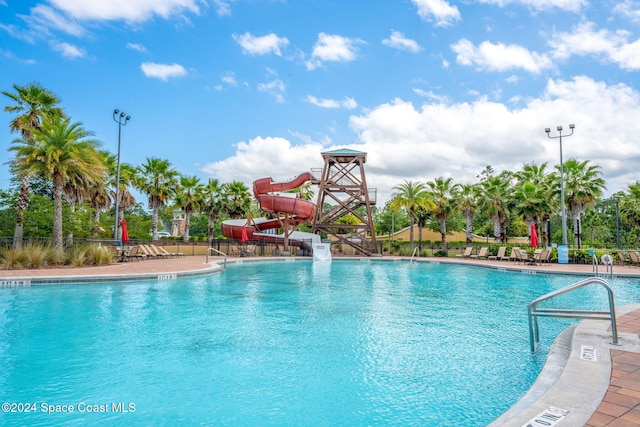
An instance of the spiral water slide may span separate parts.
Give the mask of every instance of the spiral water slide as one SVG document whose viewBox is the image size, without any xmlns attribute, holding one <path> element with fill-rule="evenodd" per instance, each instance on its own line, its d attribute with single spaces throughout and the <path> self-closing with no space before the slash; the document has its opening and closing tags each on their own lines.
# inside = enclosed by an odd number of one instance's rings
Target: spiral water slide
<svg viewBox="0 0 640 427">
<path fill-rule="evenodd" d="M 270 177 L 257 180 L 253 183 L 253 191 L 261 210 L 271 213 L 282 214 L 288 214 L 291 225 L 295 225 L 314 220 L 316 213 L 316 205 L 312 202 L 301 199 L 297 193 L 285 193 L 301 186 L 314 178 L 310 173 L 303 173 L 291 181 L 278 183 L 273 181 Z M 222 222 L 222 232 L 225 237 L 241 240 L 244 228 L 247 240 L 260 240 L 278 243 L 284 241 L 284 234 L 274 234 L 265 231 L 281 228 L 281 222 L 277 218 L 258 218 L 227 220 Z M 289 234 L 289 244 L 300 247 L 310 247 L 310 243 L 319 243 L 321 238 L 317 234 L 296 231 Z"/>
</svg>

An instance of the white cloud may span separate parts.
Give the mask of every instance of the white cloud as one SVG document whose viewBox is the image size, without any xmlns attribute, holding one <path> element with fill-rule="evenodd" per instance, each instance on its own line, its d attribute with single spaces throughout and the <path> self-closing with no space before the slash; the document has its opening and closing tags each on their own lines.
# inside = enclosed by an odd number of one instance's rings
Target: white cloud
<svg viewBox="0 0 640 427">
<path fill-rule="evenodd" d="M 126 47 L 129 49 L 137 51 L 142 53 L 146 53 L 148 52 L 146 47 L 144 45 L 136 43 L 127 43 Z"/>
<path fill-rule="evenodd" d="M 449 26 L 461 19 L 459 9 L 455 6 L 451 6 L 446 0 L 411 0 L 418 9 L 418 15 L 423 19 L 429 21 L 434 21 L 436 26 Z"/>
<path fill-rule="evenodd" d="M 401 50 L 406 50 L 412 52 L 419 52 L 421 49 L 420 45 L 414 40 L 405 37 L 403 33 L 397 31 L 393 31 L 388 39 L 383 39 L 382 43 L 386 46 Z"/>
<path fill-rule="evenodd" d="M 62 56 L 68 58 L 74 59 L 77 58 L 81 58 L 85 56 L 85 51 L 71 44 L 64 42 L 52 42 L 52 48 L 56 51 L 61 52 Z"/>
<path fill-rule="evenodd" d="M 38 5 L 30 9 L 31 15 L 23 18 L 30 26 L 34 28 L 47 29 L 51 28 L 59 30 L 67 34 L 78 37 L 82 36 L 85 31 L 75 20 L 69 19 L 62 15 L 52 8 L 44 5 Z"/>
<path fill-rule="evenodd" d="M 214 4 L 216 8 L 216 12 L 218 16 L 226 16 L 231 14 L 230 2 L 221 0 L 213 0 L 213 4 Z M 230 0 L 233 1 L 235 0 Z"/>
<path fill-rule="evenodd" d="M 168 18 L 175 15 L 179 15 L 188 12 L 199 14 L 200 10 L 199 5 L 202 2 L 198 0 L 143 0 L 131 1 L 77 0 L 49 0 L 51 4 L 73 17 L 80 20 L 123 20 L 133 22 L 143 22 L 157 15 L 163 18 Z"/>
<path fill-rule="evenodd" d="M 232 37 L 242 48 L 244 52 L 253 55 L 263 55 L 271 53 L 281 56 L 281 48 L 286 47 L 289 43 L 288 39 L 283 37 L 282 38 L 273 33 L 263 36 L 257 37 L 247 32 L 241 35 L 233 34 Z"/>
<path fill-rule="evenodd" d="M 323 108 L 333 109 L 344 108 L 350 110 L 357 108 L 357 102 L 352 98 L 346 97 L 341 101 L 330 99 L 320 99 L 314 96 L 309 95 L 305 100 L 309 103 L 318 107 Z"/>
<path fill-rule="evenodd" d="M 553 9 L 559 9 L 574 12 L 578 12 L 584 7 L 588 6 L 588 0 L 477 0 L 481 3 L 496 5 L 502 7 L 513 4 L 525 6 L 537 11 Z"/>
<path fill-rule="evenodd" d="M 284 91 L 285 93 L 285 87 L 284 82 L 280 79 L 275 71 L 268 69 L 268 76 L 267 74 L 268 81 L 264 83 L 260 83 L 257 87 L 259 91 L 263 92 L 268 93 L 275 97 L 277 103 L 285 103 Z"/>
<path fill-rule="evenodd" d="M 549 163 L 550 168 L 559 162 L 558 142 L 545 136 L 544 128 L 576 123 L 576 130 L 573 136 L 563 141 L 564 159 L 575 158 L 589 161 L 601 166 L 609 195 L 636 181 L 640 154 L 637 136 L 640 132 L 640 121 L 630 121 L 628 117 L 640 117 L 640 92 L 624 84 L 610 85 L 582 76 L 567 80 L 549 80 L 543 93 L 517 108 L 482 97 L 473 102 L 450 103 L 445 100 L 433 99 L 419 106 L 400 99 L 373 108 L 365 113 L 351 116 L 350 125 L 358 137 L 358 143 L 328 146 L 328 142 L 303 141 L 297 146 L 282 138 L 259 137 L 237 145 L 235 156 L 207 165 L 203 171 L 225 181 L 239 179 L 249 185 L 258 177 L 271 176 L 276 171 L 275 180 L 287 180 L 309 169 L 322 166 L 321 152 L 339 148 L 349 148 L 367 153 L 366 175 L 369 188 L 377 188 L 379 204 L 389 199 L 394 186 L 406 179 L 425 182 L 440 176 L 451 177 L 458 183 L 477 183 L 476 175 L 488 164 L 498 171 L 520 169 L 525 162 Z"/>
<path fill-rule="evenodd" d="M 221 80 L 226 84 L 230 86 L 237 86 L 237 82 L 234 74 L 232 73 L 226 74 L 228 75 L 223 76 Z"/>
<path fill-rule="evenodd" d="M 313 48 L 310 60 L 305 63 L 308 70 L 312 70 L 320 66 L 325 62 L 329 61 L 340 62 L 349 62 L 355 60 L 357 55 L 357 45 L 364 43 L 364 41 L 359 39 L 353 39 L 336 35 L 332 35 L 324 33 L 320 33 L 316 42 Z"/>
<path fill-rule="evenodd" d="M 613 10 L 613 12 L 621 15 L 636 23 L 640 22 L 640 1 L 634 0 L 624 0 L 616 5 Z"/>
<path fill-rule="evenodd" d="M 507 45 L 500 43 L 495 44 L 487 41 L 483 42 L 477 47 L 467 39 L 462 39 L 451 46 L 452 50 L 457 54 L 457 62 L 462 65 L 473 66 L 481 70 L 496 71 L 506 71 L 516 69 L 522 69 L 534 73 L 538 73 L 552 66 L 552 62 L 546 55 L 528 51 L 526 48 L 516 45 Z"/>
<path fill-rule="evenodd" d="M 636 70 L 640 69 L 640 57 L 637 53 L 640 48 L 640 39 L 629 43 L 628 39 L 630 34 L 626 31 L 619 31 L 613 32 L 606 29 L 595 30 L 595 23 L 586 22 L 573 27 L 570 32 L 555 33 L 549 42 L 554 56 L 559 58 L 566 59 L 572 56 L 600 55 L 610 62 L 617 63 L 622 69 Z"/>
<path fill-rule="evenodd" d="M 187 75 L 186 69 L 181 65 L 175 63 L 173 64 L 161 64 L 149 62 L 145 62 L 141 64 L 141 69 L 147 77 L 157 78 L 161 80 L 166 81 L 171 78 L 181 77 Z"/>
</svg>

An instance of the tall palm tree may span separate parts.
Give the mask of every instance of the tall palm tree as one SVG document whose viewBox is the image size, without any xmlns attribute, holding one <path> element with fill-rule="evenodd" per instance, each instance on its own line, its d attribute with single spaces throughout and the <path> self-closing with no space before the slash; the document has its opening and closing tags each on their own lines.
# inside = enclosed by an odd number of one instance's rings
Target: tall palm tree
<svg viewBox="0 0 640 427">
<path fill-rule="evenodd" d="M 158 240 L 158 224 L 159 210 L 165 206 L 174 196 L 177 185 L 178 172 L 172 168 L 171 163 L 167 160 L 152 157 L 146 159 L 146 163 L 138 167 L 138 187 L 143 193 L 147 194 L 149 205 L 152 210 L 152 240 Z"/>
<path fill-rule="evenodd" d="M 619 205 L 619 209 L 620 217 L 632 223 L 637 227 L 640 227 L 640 181 L 637 181 L 633 184 L 629 184 L 628 189 L 628 193 L 623 193 L 620 198 Z M 639 234 L 636 241 L 640 242 L 640 236 Z"/>
<path fill-rule="evenodd" d="M 189 242 L 190 219 L 192 214 L 199 212 L 203 198 L 203 186 L 200 182 L 199 178 L 195 176 L 181 176 L 179 180 L 179 185 L 176 192 L 175 201 L 185 213 L 185 228 L 184 241 Z"/>
<path fill-rule="evenodd" d="M 435 205 L 432 212 L 440 224 L 440 228 L 442 247 L 442 251 L 447 251 L 446 233 L 447 235 L 446 222 L 454 212 L 455 201 L 459 188 L 459 184 L 453 184 L 453 178 L 447 178 L 439 177 L 432 181 L 428 181 L 427 184 L 430 190 L 429 193 Z"/>
<path fill-rule="evenodd" d="M 472 223 L 475 216 L 478 205 L 478 192 L 479 188 L 478 185 L 468 184 L 466 185 L 461 185 L 458 193 L 456 206 L 459 211 L 461 211 L 465 219 L 466 246 L 471 246 L 473 238 L 472 227 Z"/>
<path fill-rule="evenodd" d="M 244 183 L 235 181 L 223 184 L 224 204 L 225 210 L 230 218 L 237 219 L 244 218 L 250 210 L 253 199 L 253 197 L 249 189 Z"/>
<path fill-rule="evenodd" d="M 540 219 L 548 207 L 548 194 L 543 186 L 535 184 L 531 182 L 525 182 L 516 187 L 514 194 L 515 204 L 515 211 L 522 216 L 528 227 L 529 237 L 531 233 L 532 224 L 536 224 L 539 228 Z"/>
<path fill-rule="evenodd" d="M 223 187 L 217 179 L 209 179 L 206 186 L 204 188 L 204 199 L 201 208 L 208 216 L 208 240 L 211 241 L 214 237 L 215 225 L 215 221 L 218 220 L 224 211 L 224 207 L 222 198 L 223 192 Z"/>
<path fill-rule="evenodd" d="M 111 201 L 108 189 L 108 178 L 111 162 L 115 163 L 116 159 L 112 154 L 107 151 L 101 150 L 99 154 L 106 169 L 104 179 L 96 182 L 89 189 L 89 205 L 93 211 L 93 225 L 92 234 L 94 237 L 98 237 L 100 233 L 100 213 L 110 209 L 111 205 Z"/>
<path fill-rule="evenodd" d="M 506 243 L 506 227 L 509 222 L 509 206 L 512 197 L 511 180 L 508 174 L 503 173 L 496 176 L 490 176 L 480 184 L 480 202 L 481 208 L 493 222 L 494 226 L 494 241 L 497 243 L 501 242 Z"/>
<path fill-rule="evenodd" d="M 137 202 L 130 190 L 131 187 L 136 187 L 138 182 L 137 168 L 127 163 L 122 163 L 120 166 L 120 176 L 118 192 L 118 212 L 114 213 L 118 219 L 118 223 L 119 225 L 124 218 L 124 214 L 125 210 L 136 205 Z M 111 198 L 115 205 L 116 193 L 115 189 L 117 173 L 116 172 L 116 161 L 113 162 L 109 161 L 110 187 L 114 188 L 111 192 Z"/>
<path fill-rule="evenodd" d="M 405 180 L 404 183 L 393 187 L 397 193 L 393 196 L 389 206 L 391 210 L 397 211 L 401 209 L 405 209 L 409 215 L 410 221 L 410 251 L 413 252 L 414 248 L 414 226 L 416 219 L 416 211 L 421 207 L 427 210 L 433 209 L 433 203 L 429 198 L 429 194 L 424 183 L 408 181 Z"/>
<path fill-rule="evenodd" d="M 601 196 L 605 187 L 605 182 L 601 175 L 600 167 L 596 165 L 590 165 L 588 160 L 581 162 L 575 159 L 570 159 L 564 163 L 564 182 L 566 203 L 574 219 L 575 223 L 574 233 L 576 238 L 576 244 L 580 247 L 581 233 L 580 227 L 581 214 Z"/>
<path fill-rule="evenodd" d="M 45 117 L 55 115 L 64 116 L 64 112 L 58 105 L 61 99 L 38 83 L 30 83 L 23 86 L 15 84 L 13 86 L 15 93 L 5 91 L 1 92 L 16 104 L 4 107 L 5 111 L 17 115 L 10 121 L 10 128 L 12 132 L 19 132 L 24 140 L 32 140 L 33 130 L 38 130 Z M 13 242 L 13 246 L 17 248 L 22 246 L 24 223 L 24 212 L 28 209 L 30 174 L 19 175 L 21 182 L 20 193 L 16 202 L 16 222 Z"/>
<path fill-rule="evenodd" d="M 75 177 L 82 176 L 87 182 L 102 180 L 105 172 L 105 166 L 98 151 L 99 141 L 89 138 L 93 134 L 82 127 L 81 123 L 71 123 L 69 118 L 64 118 L 60 116 L 44 119 L 39 129 L 33 129 L 31 139 L 21 138 L 14 140 L 10 149 L 16 153 L 15 165 L 19 171 L 27 174 L 39 175 L 53 183 L 54 216 L 53 221 L 53 246 L 55 250 L 62 251 L 63 247 L 62 206 L 62 196 L 64 187 L 67 182 Z"/>
</svg>

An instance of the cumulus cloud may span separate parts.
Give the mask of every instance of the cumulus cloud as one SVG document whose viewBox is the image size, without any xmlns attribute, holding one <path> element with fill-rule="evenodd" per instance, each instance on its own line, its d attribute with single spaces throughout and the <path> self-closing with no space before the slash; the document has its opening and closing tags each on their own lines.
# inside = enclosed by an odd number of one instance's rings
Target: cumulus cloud
<svg viewBox="0 0 640 427">
<path fill-rule="evenodd" d="M 266 35 L 257 37 L 248 32 L 240 35 L 234 34 L 231 36 L 242 48 L 245 53 L 252 55 L 263 55 L 272 53 L 281 56 L 281 48 L 286 47 L 289 43 L 288 39 L 283 37 L 282 38 L 273 33 Z"/>
<path fill-rule="evenodd" d="M 187 71 L 182 65 L 174 63 L 175 64 L 161 64 L 149 62 L 145 62 L 141 64 L 141 69 L 147 77 L 157 78 L 166 82 L 171 78 L 181 77 L 187 75 Z"/>
<path fill-rule="evenodd" d="M 53 42 L 52 45 L 53 50 L 57 51 L 61 53 L 63 57 L 74 59 L 77 58 L 81 58 L 86 55 L 84 51 L 76 46 L 65 42 Z"/>
<path fill-rule="evenodd" d="M 624 84 L 610 85 L 581 75 L 570 80 L 549 80 L 543 92 L 537 98 L 529 100 L 523 107 L 517 108 L 482 97 L 472 102 L 451 103 L 434 98 L 419 106 L 398 98 L 350 118 L 350 127 L 357 136 L 357 143 L 338 145 L 306 141 L 296 145 L 283 138 L 260 137 L 238 144 L 232 157 L 206 166 L 203 171 L 224 181 L 239 179 L 249 185 L 257 177 L 279 173 L 273 179 L 286 180 L 310 169 L 322 166 L 321 152 L 341 148 L 349 148 L 367 153 L 366 175 L 369 187 L 377 189 L 379 204 L 391 198 L 392 187 L 406 179 L 425 182 L 440 176 L 453 177 L 456 183 L 477 183 L 476 175 L 488 164 L 498 171 L 520 169 L 524 163 L 548 163 L 552 167 L 559 162 L 558 142 L 545 136 L 544 128 L 576 123 L 574 136 L 563 141 L 564 159 L 589 160 L 602 168 L 609 194 L 622 189 L 637 180 L 637 166 L 640 161 L 640 145 L 636 144 L 640 123 L 627 118 L 640 116 L 640 92 Z"/>
<path fill-rule="evenodd" d="M 405 50 L 416 53 L 420 51 L 421 49 L 420 45 L 414 40 L 405 37 L 403 33 L 393 30 L 389 38 L 383 39 L 382 43 L 386 46 L 401 50 Z"/>
<path fill-rule="evenodd" d="M 467 66 L 474 66 L 480 70 L 497 71 L 507 71 L 515 69 L 522 69 L 534 73 L 538 73 L 552 66 L 551 60 L 544 54 L 532 52 L 521 46 L 517 45 L 506 45 L 502 43 L 495 44 L 487 41 L 482 42 L 480 45 L 476 46 L 467 39 L 462 39 L 450 47 L 457 55 L 456 59 L 459 64 Z"/>
<path fill-rule="evenodd" d="M 633 22 L 637 23 L 640 22 L 640 1 L 634 0 L 626 0 L 619 3 L 614 7 L 613 12 L 625 17 Z"/>
<path fill-rule="evenodd" d="M 549 43 L 552 48 L 554 56 L 564 59 L 574 56 L 599 55 L 611 62 L 616 63 L 622 68 L 632 70 L 640 69 L 640 57 L 637 53 L 640 48 L 640 39 L 629 42 L 629 31 L 612 31 L 605 29 L 597 30 L 593 22 L 584 22 L 574 27 L 568 32 L 562 32 L 554 34 Z"/>
<path fill-rule="evenodd" d="M 342 101 L 330 99 L 320 99 L 314 96 L 309 95 L 306 99 L 306 102 L 322 108 L 335 109 L 344 108 L 349 110 L 357 108 L 357 102 L 353 98 L 345 97 Z"/>
<path fill-rule="evenodd" d="M 460 12 L 456 6 L 451 6 L 446 0 L 411 0 L 418 9 L 418 14 L 422 19 L 430 22 L 434 22 L 436 26 L 443 27 L 451 25 L 461 19 Z"/>
<path fill-rule="evenodd" d="M 120 1 L 86 0 L 81 1 L 73 0 L 50 0 L 51 4 L 73 18 L 81 20 L 123 20 L 133 22 L 143 22 L 157 15 L 163 18 L 167 18 L 187 12 L 198 14 L 200 11 L 199 4 L 200 0 L 168 0 Z"/>
<path fill-rule="evenodd" d="M 332 35 L 324 33 L 320 33 L 311 53 L 311 59 L 306 62 L 306 66 L 308 70 L 312 70 L 320 66 L 325 62 L 331 61 L 336 62 L 349 62 L 355 60 L 357 56 L 357 46 L 365 41 L 358 39 L 353 39 L 336 35 Z"/>
</svg>

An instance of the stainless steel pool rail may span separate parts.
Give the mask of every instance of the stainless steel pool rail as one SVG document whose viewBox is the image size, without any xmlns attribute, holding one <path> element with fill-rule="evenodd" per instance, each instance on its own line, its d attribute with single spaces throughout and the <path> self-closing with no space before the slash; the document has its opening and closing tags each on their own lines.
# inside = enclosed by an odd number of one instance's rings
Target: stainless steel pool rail
<svg viewBox="0 0 640 427">
<path fill-rule="evenodd" d="M 212 255 L 212 258 L 224 258 L 224 266 L 226 269 L 227 261 L 227 255 L 224 253 L 214 248 L 210 247 L 209 247 L 206 252 L 206 263 L 210 262 L 209 261 L 210 252 L 214 252 L 220 255 Z"/>
<path fill-rule="evenodd" d="M 529 325 L 530 349 L 533 354 L 539 346 L 539 338 L 538 317 L 574 318 L 585 319 L 610 320 L 613 340 L 612 344 L 618 345 L 618 339 L 614 299 L 613 291 L 607 281 L 598 277 L 591 277 L 542 296 L 530 303 L 528 310 Z M 608 297 L 609 307 L 609 311 L 599 310 L 582 310 L 568 309 L 538 308 L 537 305 L 541 302 L 592 284 L 601 285 L 606 289 Z"/>
</svg>

